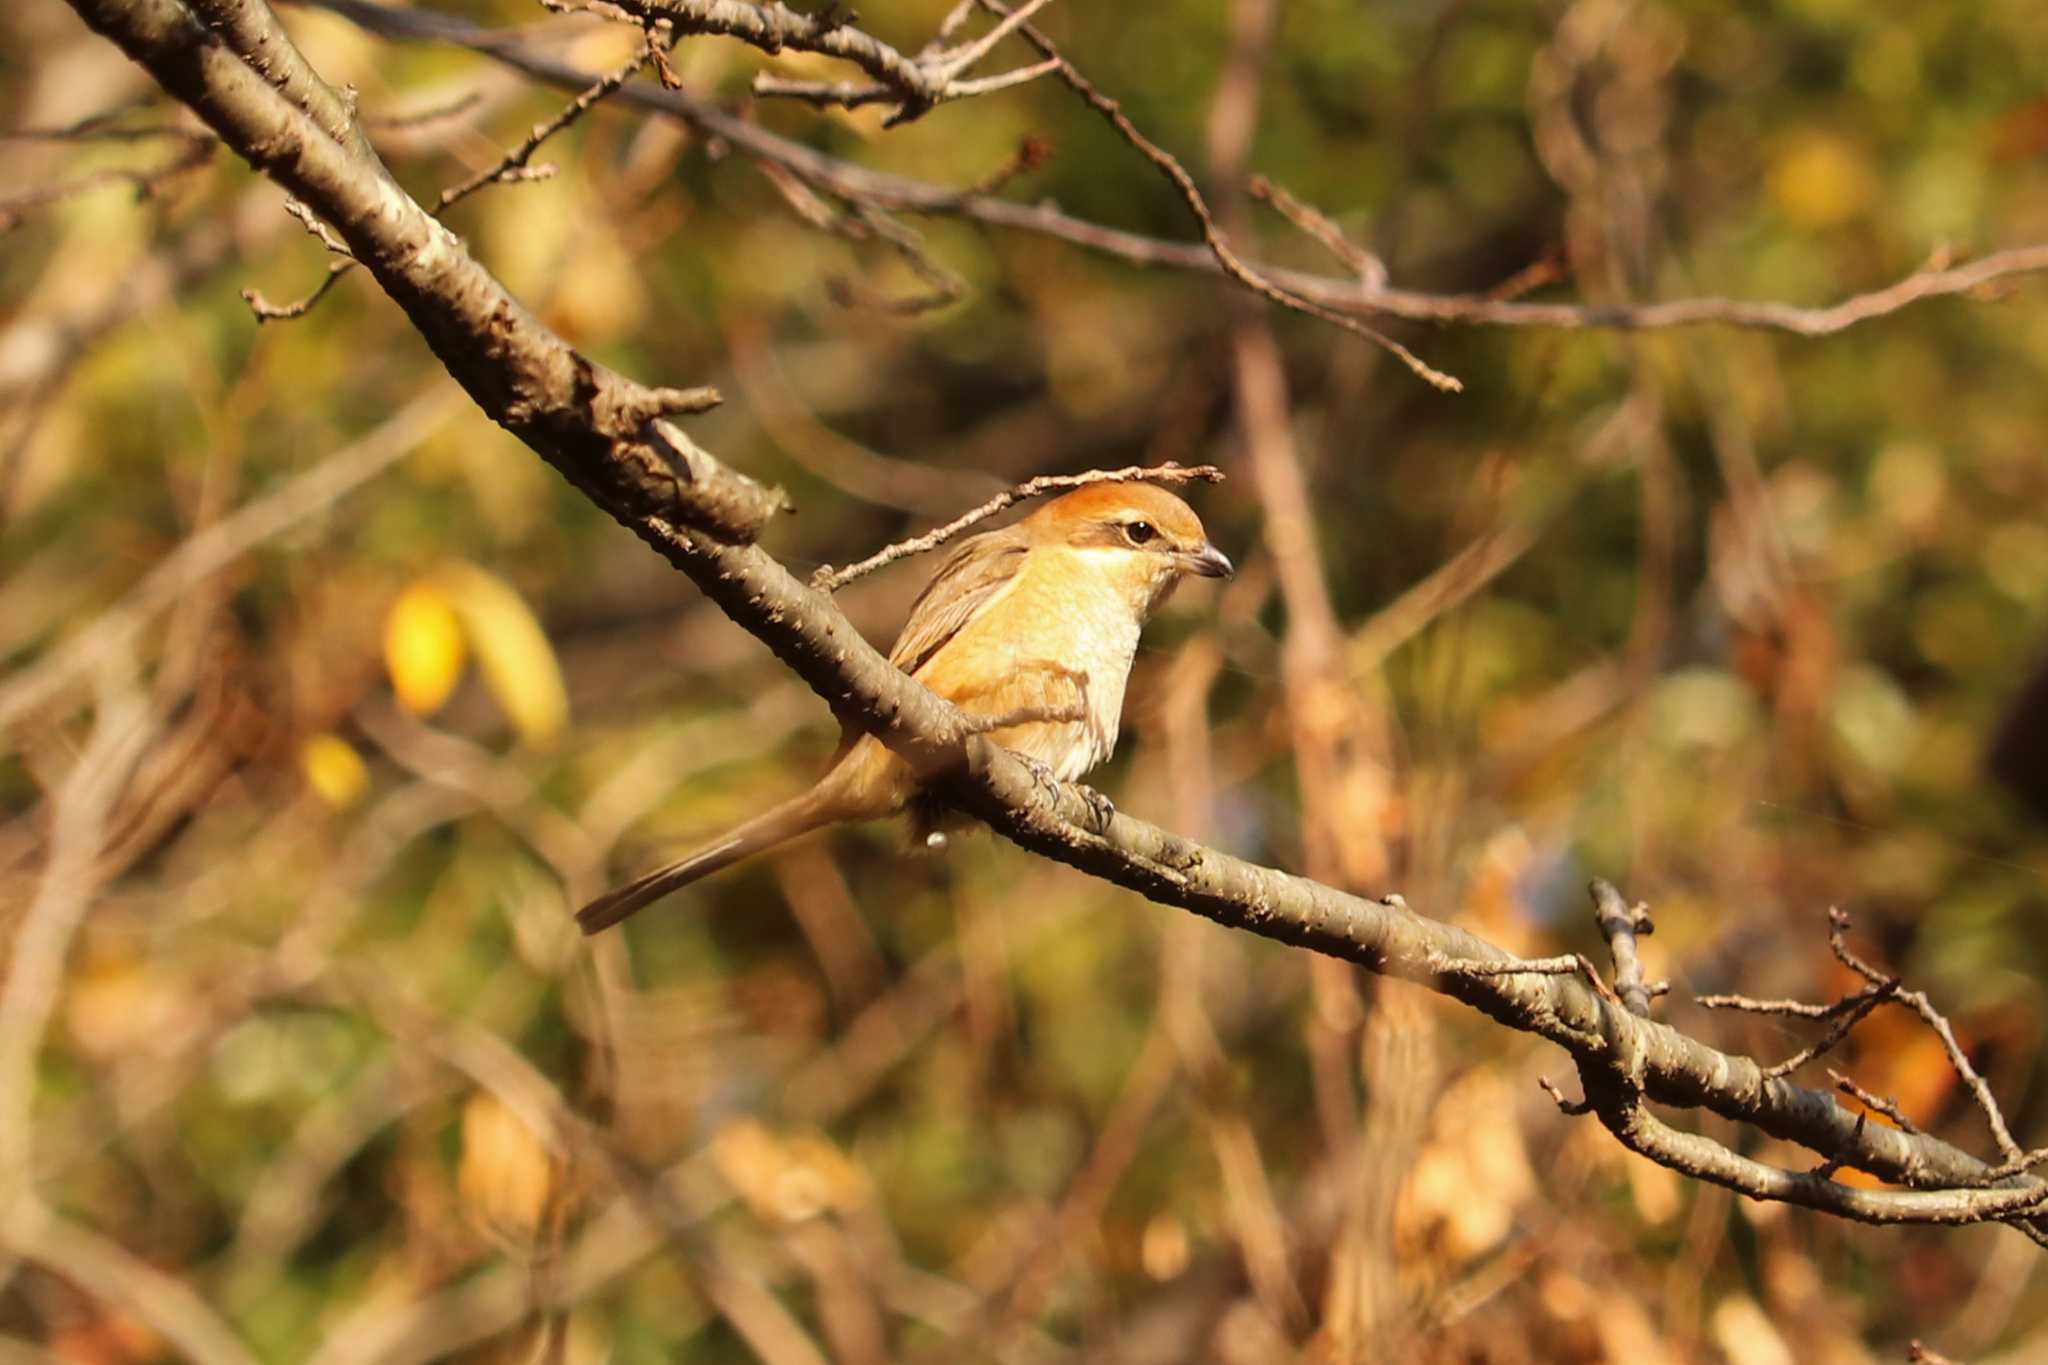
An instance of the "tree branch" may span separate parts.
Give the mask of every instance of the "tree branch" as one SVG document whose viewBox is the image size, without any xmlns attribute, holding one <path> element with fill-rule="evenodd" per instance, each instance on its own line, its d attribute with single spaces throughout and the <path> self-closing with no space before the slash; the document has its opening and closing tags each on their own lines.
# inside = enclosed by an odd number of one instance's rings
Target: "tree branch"
<svg viewBox="0 0 2048 1365">
<path fill-rule="evenodd" d="M 2048 272 L 2048 243 L 1997 250 L 1970 262 L 1921 269 L 1885 287 L 1822 306 L 1707 296 L 1643 304 L 1527 302 L 1485 295 L 1443 294 L 1395 287 L 1373 279 L 1328 275 L 1252 262 L 1245 263 L 1264 280 L 1313 303 L 1344 312 L 1450 325 L 1635 331 L 1713 325 L 1782 332 L 1809 338 L 1829 336 L 1931 299 L 1972 295 L 2009 280 Z M 676 91 L 628 86 L 618 100 L 677 119 L 758 159 L 775 162 L 829 193 L 889 211 L 958 216 L 993 227 L 1045 236 L 1141 266 L 1156 266 L 1214 275 L 1225 269 L 1206 243 L 1171 241 L 1108 227 L 1065 213 L 1049 201 L 1023 203 L 862 167 L 800 144 Z M 391 8 L 370 0 L 296 0 L 343 16 L 368 31 L 402 39 L 446 42 L 470 49 L 563 89 L 582 90 L 597 74 L 559 61 L 515 30 L 493 30 L 453 16 Z"/>
<path fill-rule="evenodd" d="M 1001 90 L 1051 72 L 1050 62 L 972 80 L 959 77 L 1048 0 L 1028 0 L 1018 14 L 997 24 L 981 37 L 951 48 L 943 46 L 943 37 L 913 57 L 853 25 L 851 13 L 829 4 L 814 13 L 800 13 L 774 0 L 607 0 L 608 5 L 645 23 L 668 21 L 677 35 L 717 35 L 735 38 L 773 55 L 786 49 L 816 53 L 847 61 L 872 77 L 873 85 L 792 81 L 764 75 L 755 79 L 754 90 L 760 94 L 792 97 L 823 105 L 895 104 L 890 125 L 915 119 L 941 103 Z"/>
</svg>

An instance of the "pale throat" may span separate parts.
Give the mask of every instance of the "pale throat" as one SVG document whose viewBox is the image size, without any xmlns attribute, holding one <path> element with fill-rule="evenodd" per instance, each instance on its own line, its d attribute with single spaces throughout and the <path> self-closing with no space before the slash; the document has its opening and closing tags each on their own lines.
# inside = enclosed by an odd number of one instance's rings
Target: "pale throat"
<svg viewBox="0 0 2048 1365">
<path fill-rule="evenodd" d="M 1114 547 L 1088 546 L 1064 549 L 1062 553 L 1073 556 L 1086 571 L 1100 583 L 1106 594 L 1121 603 L 1139 626 L 1162 604 L 1178 581 L 1178 576 L 1161 556 Z"/>
<path fill-rule="evenodd" d="M 1068 625 L 1070 657 L 1063 662 L 1087 675 L 1090 708 L 1106 725 L 1108 746 L 1115 742 L 1126 685 L 1142 627 L 1172 581 L 1173 574 L 1156 572 L 1156 557 L 1113 548 L 1064 548 L 1055 553 L 1068 560 L 1067 564 L 1047 563 L 1059 584 L 1056 610 Z M 1070 628 L 1075 621 L 1087 621 L 1088 628 L 1076 631 Z"/>
</svg>

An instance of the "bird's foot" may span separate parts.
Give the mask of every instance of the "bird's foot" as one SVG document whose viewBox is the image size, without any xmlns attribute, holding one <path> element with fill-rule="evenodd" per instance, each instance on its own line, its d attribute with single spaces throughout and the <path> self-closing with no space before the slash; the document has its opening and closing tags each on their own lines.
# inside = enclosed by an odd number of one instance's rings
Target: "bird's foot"
<svg viewBox="0 0 2048 1365">
<path fill-rule="evenodd" d="M 1093 788 L 1081 783 L 1064 783 L 1047 763 L 1032 756 L 1020 753 L 1015 754 L 1031 773 L 1035 785 L 1051 799 L 1056 801 L 1062 788 L 1067 787 L 1077 794 L 1089 810 L 1088 824 L 1096 834 L 1106 833 L 1115 815 L 1115 807 L 1109 798 Z"/>
<path fill-rule="evenodd" d="M 1043 761 L 1033 756 L 1012 751 L 1031 774 L 1034 785 L 1051 797 L 1056 797 L 1060 786 L 1059 780 L 1050 766 Z"/>
<path fill-rule="evenodd" d="M 1074 789 L 1088 807 L 1093 831 L 1100 836 L 1107 833 L 1116 813 L 1113 803 L 1107 796 L 1092 787 L 1076 783 Z"/>
</svg>

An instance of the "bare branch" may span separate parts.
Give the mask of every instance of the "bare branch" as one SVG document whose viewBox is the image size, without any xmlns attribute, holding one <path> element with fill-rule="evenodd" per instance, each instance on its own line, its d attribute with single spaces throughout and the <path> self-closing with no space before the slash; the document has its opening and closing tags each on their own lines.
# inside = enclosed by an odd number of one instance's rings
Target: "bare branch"
<svg viewBox="0 0 2048 1365">
<path fill-rule="evenodd" d="M 1607 940 L 1614 965 L 1616 989 L 1627 1008 L 1637 1016 L 1648 1017 L 1650 999 L 1659 992 L 1644 981 L 1642 964 L 1636 950 L 1636 937 L 1650 935 L 1655 930 L 1646 905 L 1627 903 L 1610 881 L 1595 878 L 1590 885 L 1590 893 L 1594 902 L 1596 923 Z"/>
<path fill-rule="evenodd" d="M 347 244 L 301 200 L 288 194 L 284 202 L 285 212 L 299 222 L 309 235 L 319 241 L 330 253 L 353 261 L 353 254 Z"/>
<path fill-rule="evenodd" d="M 1951 1065 L 1969 1089 L 1994 1139 L 2007 1163 L 2024 1168 L 2028 1163 L 2027 1156 L 2013 1137 L 2000 1108 L 1985 1079 L 1976 1069 L 1958 1042 L 1949 1021 L 1931 1003 L 1924 991 L 1898 992 L 1899 1001 L 1912 1006 L 1934 1031 L 1942 1043 Z"/>
<path fill-rule="evenodd" d="M 632 58 L 585 89 L 555 117 L 533 127 L 525 139 L 494 166 L 442 191 L 435 209 L 437 215 L 486 185 L 521 180 L 539 180 L 557 174 L 552 166 L 529 166 L 531 157 L 546 140 L 571 125 L 623 85 L 650 61 L 657 47 L 651 34 Z"/>
<path fill-rule="evenodd" d="M 74 179 L 33 188 L 0 199 L 0 235 L 13 230 L 33 211 L 113 185 L 128 185 L 139 199 L 151 199 L 172 181 L 209 163 L 216 145 L 215 139 L 178 130 L 151 130 L 144 132 L 115 132 L 103 130 L 90 135 L 104 137 L 175 137 L 187 140 L 184 149 L 161 165 L 150 169 L 112 168 L 83 175 Z M 41 136 L 56 138 L 65 135 L 62 129 Z M 36 137 L 35 132 L 9 135 L 18 138 Z"/>
<path fill-rule="evenodd" d="M 979 38 L 936 56 L 933 62 L 935 68 L 949 77 L 965 70 L 1047 5 L 1051 0 L 1028 0 L 1001 19 L 996 25 Z"/>
<path fill-rule="evenodd" d="M 1831 1020 L 1847 1010 L 1864 1005 L 1876 992 L 1866 990 L 1826 1005 L 1789 999 L 1762 1000 L 1736 994 L 1719 994 L 1696 997 L 1694 1003 L 1707 1009 L 1725 1009 L 1740 1012 Z"/>
<path fill-rule="evenodd" d="M 1375 254 L 1351 242 L 1334 222 L 1320 211 L 1265 178 L 1255 175 L 1249 180 L 1248 189 L 1252 197 L 1267 202 L 1293 225 L 1320 244 L 1369 287 L 1382 287 L 1388 280 L 1386 265 Z"/>
<path fill-rule="evenodd" d="M 1879 289 L 1821 306 L 1707 296 L 1641 304 L 1530 303 L 1478 294 L 1448 294 L 1365 284 L 1356 279 L 1248 262 L 1254 273 L 1306 301 L 1346 313 L 1449 325 L 1638 331 L 1718 325 L 1822 338 L 1896 313 L 1917 303 L 1940 298 L 1981 296 L 1995 286 L 2048 271 L 2048 243 L 1997 250 L 1971 262 L 1927 266 Z M 629 86 L 619 97 L 625 103 L 673 117 L 756 158 L 775 162 L 827 192 L 893 211 L 960 216 L 992 227 L 1047 237 L 1135 264 L 1215 274 L 1229 273 L 1208 244 L 1171 241 L 1108 227 L 1067 214 L 1049 202 L 1022 203 L 863 167 L 810 148 L 674 91 Z M 455 16 L 389 7 L 371 0 L 301 0 L 310 6 L 334 12 L 373 32 L 416 41 L 441 41 L 464 47 L 563 88 L 582 89 L 593 74 L 562 62 L 515 30 L 492 30 Z"/>
<path fill-rule="evenodd" d="M 2011 1134 L 2002 1113 L 1988 1085 L 1962 1049 L 1947 1018 L 1936 1009 L 1923 991 L 1903 991 L 1896 980 L 1886 976 L 1854 953 L 1845 940 L 1851 922 L 1847 914 L 1838 908 L 1829 908 L 1831 950 L 1840 961 L 1872 984 L 1874 989 L 1887 984 L 1892 995 L 1916 1011 L 1939 1038 L 1952 1068 L 1968 1087 L 2003 1157 L 2009 1163 L 2023 1160 L 2022 1150 Z"/>
<path fill-rule="evenodd" d="M 394 132 L 410 131 L 436 123 L 460 117 L 482 102 L 483 94 L 472 89 L 440 104 L 403 114 L 363 115 L 359 120 L 365 127 Z"/>
<path fill-rule="evenodd" d="M 1955 1225 L 2006 1220 L 2037 1214 L 2048 1201 L 2048 1185 L 2002 1186 L 1994 1189 L 1868 1190 L 1839 1183 L 1823 1172 L 1790 1172 L 1746 1157 L 1711 1139 L 1672 1128 L 1650 1114 L 1639 1090 L 1606 1076 L 1599 1085 L 1588 1076 L 1588 1099 L 1603 1124 L 1631 1150 L 1680 1173 L 1723 1186 L 1756 1199 L 1796 1204 L 1868 1223 L 1922 1223 Z"/>
<path fill-rule="evenodd" d="M 608 0 L 607 7 L 646 23 L 666 22 L 676 35 L 718 35 L 738 39 L 772 55 L 787 50 L 816 53 L 846 61 L 867 74 L 873 83 L 791 81 L 763 73 L 753 84 L 756 94 L 797 98 L 814 104 L 850 107 L 882 103 L 894 104 L 891 125 L 917 118 L 942 103 L 1000 90 L 1046 73 L 1046 66 L 969 81 L 957 79 L 1014 29 L 1024 16 L 998 24 L 982 37 L 953 48 L 942 47 L 943 36 L 913 57 L 851 24 L 851 16 L 833 5 L 811 14 L 799 13 L 774 0 Z M 944 36 L 957 28 L 965 13 L 957 10 L 940 32 Z M 1026 15 L 1043 7 L 1050 0 L 1028 0 Z"/>
<path fill-rule="evenodd" d="M 1866 1090 L 1845 1075 L 1830 1068 L 1827 1074 L 1835 1083 L 1838 1090 L 1851 1096 L 1870 1109 L 1883 1115 L 1904 1131 L 1911 1133 L 1920 1131 L 1902 1112 L 1895 1101 L 1875 1094 Z"/>
<path fill-rule="evenodd" d="M 1790 1075 L 1806 1064 L 1833 1050 L 1861 1020 L 1880 1004 L 1896 995 L 1896 983 L 1887 986 L 1875 987 L 1849 999 L 1849 1007 L 1835 1016 L 1834 1022 L 1822 1038 L 1766 1069 L 1767 1073 L 1774 1076 Z"/>
<path fill-rule="evenodd" d="M 120 126 L 119 120 L 153 103 L 153 97 L 144 97 L 57 127 L 0 130 L 0 141 L 43 142 L 82 142 L 101 141 L 130 142 L 166 138 L 204 141 L 210 145 L 215 141 L 210 135 L 188 127 L 165 125 Z"/>
<path fill-rule="evenodd" d="M 1600 976 L 1594 964 L 1583 955 L 1574 953 L 1539 959 L 1512 959 L 1504 961 L 1461 961 L 1443 958 L 1433 964 L 1440 975 L 1476 978 L 1529 974 L 1552 976 L 1581 976 L 1604 999 L 1619 1006 L 1621 999 Z"/>
<path fill-rule="evenodd" d="M 1282 286 L 1246 264 L 1228 242 L 1194 180 L 1179 160 L 1145 136 L 1122 111 L 1120 103 L 1104 94 L 1067 61 L 1040 31 L 1026 23 L 1020 31 L 1050 61 L 1056 63 L 1057 74 L 1087 105 L 1108 121 L 1120 136 L 1167 177 L 1197 221 L 1205 243 L 1226 275 L 1270 302 L 1313 316 L 1366 338 L 1400 359 L 1412 372 L 1441 391 L 1460 392 L 1463 386 L 1458 380 L 1430 366 L 1405 346 L 1353 317 L 1339 313 Z M 1009 12 L 1000 0 L 981 0 L 983 7 L 1001 15 Z"/>
<path fill-rule="evenodd" d="M 1590 1104 L 1584 1100 L 1574 1101 L 1569 1099 L 1557 1085 L 1546 1076 L 1538 1076 L 1538 1085 L 1553 1101 L 1562 1114 L 1573 1117 L 1584 1115 L 1592 1110 Z"/>
<path fill-rule="evenodd" d="M 305 316 L 356 263 L 351 259 L 330 262 L 327 274 L 313 290 L 293 303 L 282 305 L 272 304 L 261 291 L 253 287 L 246 287 L 240 291 L 240 296 L 250 308 L 259 323 L 292 320 Z"/>
</svg>

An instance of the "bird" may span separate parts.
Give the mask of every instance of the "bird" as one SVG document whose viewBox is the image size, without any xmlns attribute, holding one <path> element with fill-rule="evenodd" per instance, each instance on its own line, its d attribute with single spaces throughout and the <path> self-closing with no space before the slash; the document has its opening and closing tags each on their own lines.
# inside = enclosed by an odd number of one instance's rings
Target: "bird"
<svg viewBox="0 0 2048 1365">
<path fill-rule="evenodd" d="M 1131 482 L 1087 484 L 1046 503 L 1016 523 L 959 541 L 915 601 L 889 656 L 891 663 L 964 712 L 994 742 L 1020 755 L 1040 777 L 1072 783 L 1111 755 L 1118 736 L 1125 690 L 1142 627 L 1186 577 L 1229 578 L 1234 568 L 1187 502 L 1157 485 Z M 914 808 L 923 834 L 935 829 L 940 818 L 912 765 L 873 736 L 849 725 L 825 773 L 809 789 L 735 826 L 721 837 L 588 903 L 576 915 L 583 932 L 594 935 L 698 879 L 820 827 L 889 817 Z"/>
</svg>

